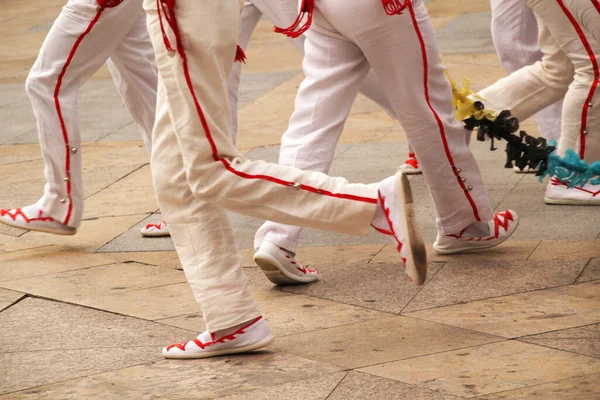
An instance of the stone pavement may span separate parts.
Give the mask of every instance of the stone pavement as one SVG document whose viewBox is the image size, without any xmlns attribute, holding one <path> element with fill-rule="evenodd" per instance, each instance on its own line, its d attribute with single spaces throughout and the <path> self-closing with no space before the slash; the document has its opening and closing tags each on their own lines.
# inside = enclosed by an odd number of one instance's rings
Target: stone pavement
<svg viewBox="0 0 600 400">
<path fill-rule="evenodd" d="M 105 68 L 83 87 L 80 98 L 80 118 L 84 137 L 85 221 L 76 237 L 60 237 L 0 227 L 0 399 L 330 399 L 600 399 L 600 211 L 594 208 L 543 205 L 544 186 L 531 176 L 518 175 L 503 169 L 503 151 L 490 152 L 486 143 L 472 143 L 495 209 L 513 208 L 521 214 L 521 224 L 513 239 L 491 251 L 444 257 L 430 252 L 430 278 L 420 290 L 411 286 L 397 266 L 394 250 L 375 235 L 358 238 L 306 230 L 298 257 L 321 272 L 321 280 L 313 285 L 274 288 L 252 261 L 252 235 L 261 222 L 232 214 L 232 218 L 245 268 L 256 297 L 277 339 L 271 347 L 255 354 L 198 361 L 166 361 L 160 357 L 160 346 L 190 339 L 203 329 L 203 322 L 169 239 L 142 239 L 138 229 L 148 221 L 160 221 L 152 189 L 148 159 L 137 131 L 119 100 Z M 0 174 L 4 179 L 0 193 L 0 207 L 24 206 L 37 200 L 43 189 L 43 169 L 31 109 L 22 86 L 44 35 L 65 0 L 4 0 L 0 17 Z M 292 112 L 294 94 L 301 80 L 300 57 L 283 37 L 272 34 L 269 21 L 261 21 L 248 53 L 241 96 L 239 147 L 250 157 L 276 161 L 278 141 Z M 476 89 L 504 76 L 490 43 L 488 1 L 432 0 L 428 6 L 438 31 L 446 65 L 455 79 L 471 78 Z M 357 100 L 344 131 L 332 171 L 353 181 L 375 181 L 390 174 L 406 155 L 406 138 L 400 127 L 374 104 L 362 97 Z M 428 244 L 434 240 L 434 211 L 422 177 L 411 178 L 418 202 L 418 217 Z M 529 132 L 536 133 L 535 125 L 524 123 Z"/>
</svg>

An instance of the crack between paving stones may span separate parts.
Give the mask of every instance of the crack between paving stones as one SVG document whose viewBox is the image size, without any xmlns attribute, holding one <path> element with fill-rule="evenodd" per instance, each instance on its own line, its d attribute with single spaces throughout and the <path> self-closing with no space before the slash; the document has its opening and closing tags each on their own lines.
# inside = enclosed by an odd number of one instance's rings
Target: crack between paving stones
<svg viewBox="0 0 600 400">
<path fill-rule="evenodd" d="M 347 370 L 343 378 L 339 381 L 331 391 L 326 397 L 324 400 L 328 400 L 335 390 L 341 385 L 352 370 Z"/>
<path fill-rule="evenodd" d="M 125 234 L 134 227 L 152 215 L 153 215 L 153 213 L 149 214 L 146 213 L 142 214 L 133 214 L 130 216 L 140 215 L 144 215 L 144 217 L 139 220 L 132 225 L 123 232 L 115 237 L 104 243 L 97 248 L 92 251 L 92 253 L 96 253 L 96 252 L 115 240 L 119 238 Z"/>
<path fill-rule="evenodd" d="M 570 350 L 560 349 L 546 345 L 536 343 L 526 342 L 522 341 L 517 338 L 515 341 L 526 344 L 545 348 L 560 352 L 568 353 L 577 355 L 583 357 L 585 357 L 593 359 L 600 359 L 600 355 L 598 356 L 593 356 L 575 352 L 575 351 Z"/>
<path fill-rule="evenodd" d="M 518 184 L 522 182 L 522 180 L 526 177 L 522 176 L 511 188 L 508 192 L 493 208 L 494 211 L 497 211 L 498 208 L 506 199 L 516 188 Z"/>
<path fill-rule="evenodd" d="M 596 373 L 592 374 L 584 375 L 579 375 L 555 381 L 547 382 L 540 382 L 542 383 L 532 385 L 515 388 L 510 389 L 497 392 L 489 393 L 481 395 L 474 399 L 481 397 L 485 397 L 504 393 L 508 393 L 514 391 L 538 387 L 555 383 L 565 382 L 576 379 L 580 378 L 584 378 L 590 376 L 596 376 L 596 375 L 600 377 L 600 374 Z"/>
<path fill-rule="evenodd" d="M 96 217 L 89 217 L 85 219 L 81 220 L 84 221 L 93 221 L 98 220 L 104 218 L 111 218 L 126 217 L 133 216 L 146 215 L 145 219 L 157 212 L 155 211 L 151 211 L 153 212 L 137 213 L 129 214 L 109 215 L 104 215 Z"/>
<path fill-rule="evenodd" d="M 589 265 L 591 264 L 592 258 L 590 258 L 586 264 L 584 266 L 575 279 L 572 284 L 575 285 L 579 279 L 583 274 Z"/>
<path fill-rule="evenodd" d="M 5 252 L 0 254 L 0 256 L 4 255 L 5 254 L 9 254 L 18 252 L 22 252 L 34 250 L 43 248 L 55 246 L 56 245 L 42 245 L 44 246 L 39 246 L 23 249 L 14 250 L 6 251 Z M 29 231 L 25 233 L 28 233 L 32 231 Z"/>
<path fill-rule="evenodd" d="M 121 264 L 122 262 L 115 260 L 115 262 L 90 266 L 87 266 L 58 272 L 48 273 L 50 274 L 32 275 L 24 278 L 16 279 L 5 281 L 0 281 L 0 287 L 9 290 L 15 291 L 19 291 L 19 290 L 8 288 L 1 286 L 1 285 L 13 282 L 17 282 L 26 280 L 36 278 L 47 276 L 58 275 L 71 272 L 78 271 L 86 270 L 94 268 L 103 267 L 113 265 Z M 27 295 L 38 296 L 34 294 L 25 292 Z"/>
<path fill-rule="evenodd" d="M 373 263 L 371 262 L 387 247 L 387 245 L 383 245 L 383 247 L 372 256 L 367 262 L 367 264 Z"/>
<path fill-rule="evenodd" d="M 138 171 L 144 167 L 148 165 L 150 165 L 150 163 L 144 163 L 139 166 L 133 170 L 129 172 L 103 188 L 95 192 L 84 199 L 88 199 L 102 191 L 108 188 L 126 178 L 132 174 Z"/>
<path fill-rule="evenodd" d="M 589 324 L 580 325 L 566 328 L 560 328 L 542 332 L 534 334 L 527 335 L 516 337 L 515 340 L 517 340 L 521 341 L 521 339 L 527 338 L 531 338 L 545 334 L 564 331 L 569 330 L 588 327 L 596 325 L 600 325 L 600 321 L 596 321 L 598 322 L 587 323 Z M 600 340 L 600 338 L 594 339 L 587 338 L 587 340 Z"/>
<path fill-rule="evenodd" d="M 26 292 L 22 296 L 12 303 L 4 308 L 0 309 L 0 313 L 4 312 L 5 311 L 19 303 L 29 296 Z M 9 289 L 8 289 L 6 290 L 11 290 Z"/>
<path fill-rule="evenodd" d="M 354 371 L 371 375 L 374 374 L 357 370 L 367 368 L 398 362 L 414 359 L 432 356 L 447 353 L 463 350 L 475 348 L 488 345 L 493 344 L 510 341 L 514 341 L 514 339 L 507 339 L 503 339 L 491 342 L 463 347 L 435 352 L 412 356 L 410 357 L 393 360 L 366 365 L 357 367 L 352 369 Z M 388 377 L 384 379 L 389 379 Z M 407 383 L 406 381 L 402 383 Z"/>
<path fill-rule="evenodd" d="M 542 291 L 547 290 L 566 287 L 575 285 L 568 283 L 563 285 L 551 286 L 536 289 L 532 290 L 527 290 L 522 292 L 518 292 L 488 297 L 475 299 L 463 302 L 441 305 L 429 308 L 425 308 L 411 311 L 408 313 L 412 313 L 424 311 L 439 309 L 447 307 L 458 306 L 485 300 L 495 299 L 523 294 L 533 293 Z M 571 295 L 569 297 L 577 297 Z M 402 315 L 408 316 L 408 314 L 404 314 Z"/>
<path fill-rule="evenodd" d="M 529 260 L 530 258 L 538 248 L 541 245 L 542 241 L 541 239 L 534 248 L 529 254 L 525 260 Z"/>
<path fill-rule="evenodd" d="M 411 298 L 397 315 L 402 315 L 403 312 L 418 295 L 424 288 L 430 284 L 446 265 L 448 263 L 444 262 L 437 272 L 421 287 L 419 289 L 415 295 Z"/>
<path fill-rule="evenodd" d="M 122 129 L 130 125 L 135 124 L 135 122 L 131 120 L 124 124 L 125 125 L 120 126 L 113 131 L 110 132 L 94 141 L 91 143 L 98 143 L 102 141 L 104 139 Z M 113 140 L 115 141 L 109 141 L 112 142 L 121 142 L 117 140 Z"/>
<path fill-rule="evenodd" d="M 110 314 L 128 318 L 132 318 L 138 320 L 153 323 L 159 323 L 156 320 L 147 319 L 136 316 L 124 314 L 117 312 L 94 307 L 93 306 L 85 305 L 64 300 L 56 299 L 39 295 L 31 294 L 28 293 L 26 297 L 27 297 L 60 303 L 92 310 L 103 312 L 107 314 Z M 196 331 L 189 330 L 189 329 L 172 326 L 171 327 L 194 333 Z M 167 324 L 160 323 L 162 326 Z"/>
<path fill-rule="evenodd" d="M 71 377 L 67 379 L 57 381 L 43 384 L 44 385 L 33 386 L 26 388 L 22 388 L 15 391 L 3 393 L 0 394 L 0 397 L 10 394 L 23 392 L 23 391 L 35 389 L 53 385 L 61 384 L 75 380 L 85 378 L 89 378 L 105 384 L 113 385 L 113 384 L 109 381 L 104 380 L 97 378 L 97 376 L 122 370 L 137 367 L 142 365 L 153 364 L 162 360 L 157 356 L 157 360 L 153 361 L 142 362 L 125 367 L 95 373 L 91 375 L 84 375 Z M 145 393 L 141 392 L 137 389 L 122 385 L 114 385 L 115 386 L 126 388 L 139 393 Z"/>
</svg>

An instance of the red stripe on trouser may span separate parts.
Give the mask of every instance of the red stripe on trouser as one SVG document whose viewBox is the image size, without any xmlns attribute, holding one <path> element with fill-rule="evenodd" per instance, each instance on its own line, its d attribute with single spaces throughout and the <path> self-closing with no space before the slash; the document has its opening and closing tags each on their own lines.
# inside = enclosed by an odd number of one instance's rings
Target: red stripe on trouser
<svg viewBox="0 0 600 400">
<path fill-rule="evenodd" d="M 600 2 L 597 0 L 591 0 L 592 3 L 599 13 L 600 13 Z"/>
<path fill-rule="evenodd" d="M 412 3 L 410 1 L 408 5 L 415 31 L 419 40 L 422 53 L 424 74 L 424 93 L 427 104 L 437 122 L 444 148 L 446 156 L 459 185 L 461 188 L 472 208 L 474 216 L 478 222 L 480 219 L 477 207 L 460 176 L 457 167 L 456 167 L 447 142 L 444 126 L 439 116 L 432 106 L 429 95 L 428 84 L 428 60 L 426 48 L 422 34 L 418 26 Z"/>
<path fill-rule="evenodd" d="M 94 26 L 99 19 L 105 8 L 100 7 L 95 16 L 86 29 L 78 38 L 74 44 L 66 61 L 58 77 L 54 93 L 54 97 L 55 105 L 61 127 L 63 138 L 65 145 L 65 174 L 67 190 L 68 206 L 67 214 L 63 222 L 66 225 L 69 221 L 71 217 L 73 207 L 71 193 L 70 155 L 71 153 L 67 128 L 62 114 L 59 97 L 60 90 L 63 78 L 80 44 Z"/>
<path fill-rule="evenodd" d="M 598 81 L 600 78 L 600 72 L 596 56 L 587 39 L 580 25 L 566 6 L 562 0 L 556 0 L 559 5 L 573 26 L 577 33 L 590 58 L 593 67 L 594 77 L 588 96 L 583 106 L 580 133 L 580 148 L 579 155 L 581 159 L 584 159 L 585 154 L 587 127 L 587 119 L 589 108 L 598 85 Z M 598 7 L 597 2 L 594 5 Z"/>
<path fill-rule="evenodd" d="M 276 177 L 265 175 L 258 175 L 250 174 L 237 170 L 230 164 L 228 160 L 219 157 L 219 153 L 215 142 L 195 92 L 189 71 L 187 56 L 184 49 L 174 10 L 167 7 L 164 0 L 158 0 L 162 6 L 167 22 L 173 31 L 176 41 L 177 51 L 182 59 L 182 66 L 187 86 L 194 102 L 195 107 L 200 120 L 211 148 L 213 159 L 222 163 L 226 170 L 244 179 L 255 179 L 268 181 L 279 185 L 288 186 L 297 185 L 297 183 L 283 180 Z M 343 199 L 364 202 L 373 204 L 377 204 L 377 199 L 358 196 L 349 194 L 335 193 L 302 184 L 294 187 L 310 192 Z M 169 46 L 166 42 L 167 50 Z"/>
</svg>

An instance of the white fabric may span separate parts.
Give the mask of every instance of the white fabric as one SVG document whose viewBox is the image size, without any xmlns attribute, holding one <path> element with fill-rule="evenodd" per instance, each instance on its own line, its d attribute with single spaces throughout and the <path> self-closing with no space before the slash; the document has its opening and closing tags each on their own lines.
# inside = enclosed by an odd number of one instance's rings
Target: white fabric
<svg viewBox="0 0 600 400">
<path fill-rule="evenodd" d="M 543 54 L 540 49 L 538 42 L 538 27 L 535 15 L 531 9 L 526 6 L 523 0 L 491 0 L 491 12 L 492 16 L 491 31 L 495 47 L 501 63 L 507 72 L 511 73 L 525 66 L 533 64 L 542 59 Z M 534 117 L 543 137 L 549 140 L 559 141 L 561 121 L 562 99 L 536 113 Z"/>
<path fill-rule="evenodd" d="M 461 176 L 472 189 L 466 194 L 458 183 L 444 149 L 440 128 L 425 99 L 424 70 L 421 46 L 408 9 L 402 16 L 387 16 L 379 0 L 352 2 L 344 0 L 317 1 L 313 25 L 306 34 L 304 68 L 306 78 L 301 85 L 296 99 L 295 110 L 281 144 L 280 163 L 300 168 L 326 172 L 331 165 L 336 144 L 353 102 L 370 68 L 377 74 L 416 154 L 437 208 L 437 228 L 443 234 L 455 233 L 477 220 L 473 208 L 477 209 L 480 220 L 490 220 L 493 216 L 477 164 L 465 141 L 465 131 L 461 124 L 454 120 L 450 86 L 444 74 L 434 30 L 422 2 L 416 0 L 414 8 L 419 29 L 427 46 L 428 68 L 428 88 L 432 106 L 441 119 L 454 165 L 462 170 Z M 293 252 L 296 251 L 301 228 L 266 222 L 257 232 L 254 245 L 256 249 L 264 239 Z M 467 196 L 472 196 L 474 207 L 470 204 Z"/>
<path fill-rule="evenodd" d="M 276 220 L 285 223 L 361 235 L 370 230 L 370 223 L 376 207 L 377 185 L 350 184 L 342 178 L 332 178 L 320 173 L 246 159 L 238 153 L 231 141 L 231 115 L 228 99 L 228 78 L 235 56 L 242 2 L 235 0 L 178 0 L 174 11 L 185 48 L 179 50 L 186 55 L 187 63 L 183 63 L 180 53 L 167 51 L 163 40 L 155 0 L 144 0 L 148 16 L 148 28 L 156 54 L 159 77 L 157 118 L 153 134 L 152 169 L 157 199 L 169 228 L 187 278 L 202 309 L 207 330 L 211 332 L 231 327 L 260 315 L 252 298 L 235 245 L 232 229 L 224 208 L 258 218 Z M 175 47 L 174 34 L 167 24 L 167 35 Z M 185 74 L 186 64 L 193 87 L 188 86 Z M 198 106 L 206 120 L 208 131 L 202 125 Z"/>
<path fill-rule="evenodd" d="M 239 44 L 246 51 L 251 35 L 263 14 L 273 25 L 286 28 L 291 25 L 298 15 L 299 4 L 297 0 L 246 0 L 242 13 Z M 382 107 L 391 117 L 397 119 L 391 105 L 386 96 L 374 72 L 370 71 L 362 84 L 360 92 Z M 237 123 L 238 93 L 242 64 L 236 63 L 233 68 L 229 80 L 229 93 L 233 119 L 232 135 L 235 144 L 238 128 Z M 340 135 L 343 126 L 337 125 L 322 130 L 322 134 Z M 304 52 L 304 35 L 292 40 L 291 42 L 299 51 Z"/>
<path fill-rule="evenodd" d="M 106 8 L 101 12 L 95 0 L 69 0 L 47 35 L 36 61 L 31 70 L 26 83 L 26 91 L 31 101 L 36 119 L 41 147 L 45 164 L 46 183 L 44 194 L 39 203 L 47 214 L 71 227 L 79 227 L 83 212 L 83 189 L 81 175 L 81 142 L 77 112 L 77 98 L 79 89 L 107 60 L 117 88 L 134 120 L 140 128 L 145 144 L 149 149 L 156 102 L 156 70 L 153 53 L 145 24 L 145 15 L 142 8 L 142 0 L 128 0 L 113 8 Z M 69 200 L 66 178 L 66 148 L 54 96 L 59 76 L 77 41 L 99 14 L 98 20 L 79 44 L 69 65 L 62 78 L 59 94 L 60 108 L 67 132 L 70 152 L 70 171 L 71 195 Z M 110 109 L 106 109 L 107 119 L 110 115 Z"/>
<path fill-rule="evenodd" d="M 591 60 L 574 27 L 560 6 L 558 0 L 524 0 L 525 4 L 533 10 L 536 15 L 540 32 L 539 41 L 544 56 L 542 60 L 530 66 L 524 67 L 478 93 L 487 100 L 486 105 L 495 110 L 508 109 L 518 118 L 522 120 L 564 97 L 561 134 L 558 149 L 559 155 L 564 156 L 568 147 L 580 154 L 581 147 L 580 138 L 582 123 L 582 111 L 594 80 L 594 72 Z M 584 34 L 596 56 L 600 60 L 600 15 L 591 2 L 586 0 L 561 0 Z M 587 131 L 584 159 L 589 163 L 600 160 L 600 108 L 596 105 L 599 94 L 597 89 L 586 119 Z"/>
</svg>

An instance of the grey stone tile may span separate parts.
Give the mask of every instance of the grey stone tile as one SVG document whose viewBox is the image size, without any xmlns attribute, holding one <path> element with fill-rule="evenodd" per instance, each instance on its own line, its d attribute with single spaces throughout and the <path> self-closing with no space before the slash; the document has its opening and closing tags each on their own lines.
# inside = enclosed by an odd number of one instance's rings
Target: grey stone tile
<svg viewBox="0 0 600 400">
<path fill-rule="evenodd" d="M 370 400 L 379 400 L 383 399 L 390 400 L 457 400 L 461 398 L 441 392 L 438 392 L 413 385 L 408 384 L 359 372 L 351 371 L 327 398 L 327 400 L 347 400 L 351 399 Z"/>
<path fill-rule="evenodd" d="M 401 312 L 402 310 L 421 289 L 414 286 L 407 278 L 400 264 L 375 263 L 365 264 L 355 264 L 325 265 L 317 267 L 321 279 L 310 285 L 282 287 L 283 291 L 326 299 L 358 306 L 396 314 Z M 434 276 L 443 264 L 437 263 L 430 263 L 428 272 L 429 276 Z"/>
<path fill-rule="evenodd" d="M 302 70 L 298 69 L 299 70 L 285 71 L 257 72 L 249 73 L 242 72 L 239 91 L 238 108 L 241 109 L 246 105 L 259 98 L 286 81 L 299 74 Z"/>
<path fill-rule="evenodd" d="M 585 282 L 589 281 L 598 280 L 600 279 L 600 258 L 592 258 L 587 265 L 577 280 L 577 283 Z"/>
<path fill-rule="evenodd" d="M 5 106 L 12 103 L 17 102 L 23 102 L 27 100 L 24 84 L 2 84 L 0 86 L 2 90 L 0 90 L 0 109 Z M 32 106 L 28 106 L 30 110 Z M 2 136 L 4 138 L 4 130 Z"/>
<path fill-rule="evenodd" d="M 408 312 L 456 304 L 462 304 L 478 300 L 565 285 L 572 284 L 586 264 L 585 260 L 572 261 L 535 261 L 528 260 L 524 261 L 475 261 L 465 262 L 455 261 L 447 263 L 444 267 L 415 297 L 403 312 Z"/>
<path fill-rule="evenodd" d="M 586 326 L 529 336 L 518 339 L 525 342 L 536 344 L 561 350 L 568 351 L 593 357 L 600 358 L 600 324 L 595 324 Z"/>
<path fill-rule="evenodd" d="M 119 129 L 100 139 L 101 142 L 116 141 L 131 141 L 142 140 L 142 136 L 139 127 L 133 122 Z"/>
<path fill-rule="evenodd" d="M 269 387 L 295 381 L 318 377 L 327 374 L 338 372 L 340 368 L 294 356 L 266 351 L 260 351 L 245 355 L 222 357 L 182 362 L 178 360 L 168 360 L 124 369 L 93 376 L 100 381 L 130 388 L 145 387 L 148 392 L 164 397 L 182 399 L 203 399 L 221 397 Z"/>
<path fill-rule="evenodd" d="M 491 16 L 489 12 L 483 13 L 471 13 L 461 15 L 454 19 L 437 31 L 437 35 L 439 42 L 442 54 L 488 53 L 493 53 L 495 50 L 490 32 Z"/>
<path fill-rule="evenodd" d="M 0 137 L 0 144 L 10 144 L 17 140 L 20 136 L 33 131 L 37 135 L 35 132 L 36 124 L 31 106 L 25 96 L 21 97 L 19 96 L 9 103 L 0 108 L 0 121 L 10 121 L 10 124 L 3 124 L 2 129 L 2 134 Z M 23 143 L 21 140 L 19 143 Z"/>
<path fill-rule="evenodd" d="M 0 313 L 0 348 L 2 352 L 0 356 L 0 393 L 16 391 L 148 362 L 160 359 L 160 347 L 184 335 L 189 335 L 188 331 L 127 317 L 119 316 L 76 306 L 37 299 L 26 299 Z"/>
</svg>

